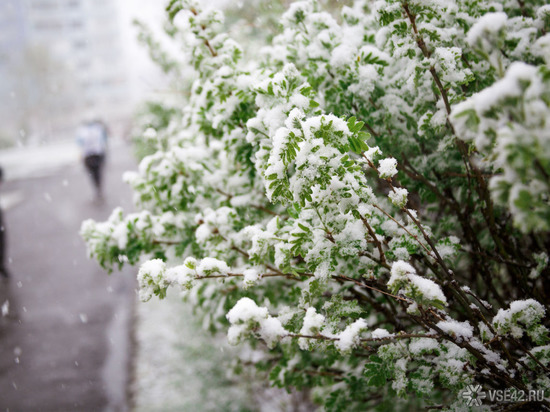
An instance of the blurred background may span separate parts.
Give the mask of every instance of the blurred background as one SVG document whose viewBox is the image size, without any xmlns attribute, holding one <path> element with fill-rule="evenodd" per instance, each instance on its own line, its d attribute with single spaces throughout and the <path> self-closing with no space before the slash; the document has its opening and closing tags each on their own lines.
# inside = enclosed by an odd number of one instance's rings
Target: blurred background
<svg viewBox="0 0 550 412">
<path fill-rule="evenodd" d="M 0 114 L 0 147 L 50 142 L 74 137 L 75 128 L 81 118 L 92 115 L 101 118 L 110 125 L 115 135 L 123 134 L 129 126 L 129 120 L 138 103 L 163 86 L 161 73 L 150 61 L 145 50 L 138 45 L 137 34 L 131 21 L 138 19 L 154 28 L 161 26 L 163 19 L 163 1 L 141 0 L 1 0 L 0 5 Z"/>
</svg>

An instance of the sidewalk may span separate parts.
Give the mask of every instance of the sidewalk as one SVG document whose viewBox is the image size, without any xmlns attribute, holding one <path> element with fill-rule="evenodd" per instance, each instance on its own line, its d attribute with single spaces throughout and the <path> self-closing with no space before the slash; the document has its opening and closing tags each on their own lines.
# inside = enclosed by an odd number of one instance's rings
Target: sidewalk
<svg viewBox="0 0 550 412">
<path fill-rule="evenodd" d="M 131 191 L 121 180 L 122 172 L 136 167 L 129 148 L 120 145 L 111 147 L 105 178 L 106 204 L 98 205 L 91 202 L 92 186 L 70 143 L 64 143 L 24 151 L 14 150 L 0 153 L 0 161 L 9 180 L 2 185 L 0 198 L 11 192 L 17 199 L 4 214 L 8 244 L 7 253 L 11 280 L 0 285 L 0 330 L 0 409 L 20 412 L 97 411 L 129 411 L 127 391 L 130 379 L 129 368 L 132 355 L 131 332 L 135 299 L 135 269 L 130 267 L 108 276 L 96 262 L 87 258 L 85 245 L 78 233 L 82 221 L 87 218 L 105 220 L 115 206 L 120 205 L 131 211 Z"/>
</svg>

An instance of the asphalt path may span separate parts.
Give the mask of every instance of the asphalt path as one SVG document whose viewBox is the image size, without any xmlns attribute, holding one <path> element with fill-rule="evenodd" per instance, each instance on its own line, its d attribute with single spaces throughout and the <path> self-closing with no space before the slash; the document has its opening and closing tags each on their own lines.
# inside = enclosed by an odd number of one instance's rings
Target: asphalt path
<svg viewBox="0 0 550 412">
<path fill-rule="evenodd" d="M 135 292 L 135 268 L 129 267 L 108 276 L 95 261 L 88 259 L 85 245 L 78 233 L 82 220 L 89 218 L 104 221 L 115 206 L 122 206 L 127 210 L 131 210 L 131 191 L 121 180 L 122 171 L 135 169 L 135 163 L 127 146 L 120 144 L 111 149 L 105 171 L 105 201 L 101 204 L 93 202 L 91 183 L 81 164 L 67 164 L 46 176 L 5 182 L 0 189 L 0 198 L 4 195 L 16 200 L 4 213 L 4 223 L 6 228 L 8 267 L 12 278 L 7 282 L 0 282 L 0 412 L 51 411 L 129 411 L 128 391 L 133 347 L 131 338 Z"/>
</svg>

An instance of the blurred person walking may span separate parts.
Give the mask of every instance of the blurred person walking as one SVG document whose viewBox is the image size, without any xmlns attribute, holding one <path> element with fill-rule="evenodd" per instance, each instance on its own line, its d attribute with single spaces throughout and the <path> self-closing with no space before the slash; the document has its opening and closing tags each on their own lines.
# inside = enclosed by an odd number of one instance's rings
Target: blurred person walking
<svg viewBox="0 0 550 412">
<path fill-rule="evenodd" d="M 108 131 L 104 123 L 99 120 L 85 121 L 78 129 L 77 134 L 77 143 L 81 150 L 81 155 L 86 169 L 92 180 L 95 190 L 95 198 L 99 201 L 103 200 L 102 183 L 102 176 L 107 147 Z"/>
</svg>

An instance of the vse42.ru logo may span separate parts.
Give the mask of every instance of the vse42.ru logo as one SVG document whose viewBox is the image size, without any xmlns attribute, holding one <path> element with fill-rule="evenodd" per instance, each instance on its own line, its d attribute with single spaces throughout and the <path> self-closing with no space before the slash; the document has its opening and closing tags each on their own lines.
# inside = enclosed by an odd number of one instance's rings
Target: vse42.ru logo
<svg viewBox="0 0 550 412">
<path fill-rule="evenodd" d="M 532 390 L 526 391 L 513 388 L 503 389 L 500 390 L 496 389 L 484 391 L 480 385 L 468 385 L 461 395 L 466 401 L 468 406 L 481 406 L 485 399 L 490 402 L 504 403 L 523 402 L 540 402 L 544 400 L 544 390 Z"/>
</svg>

